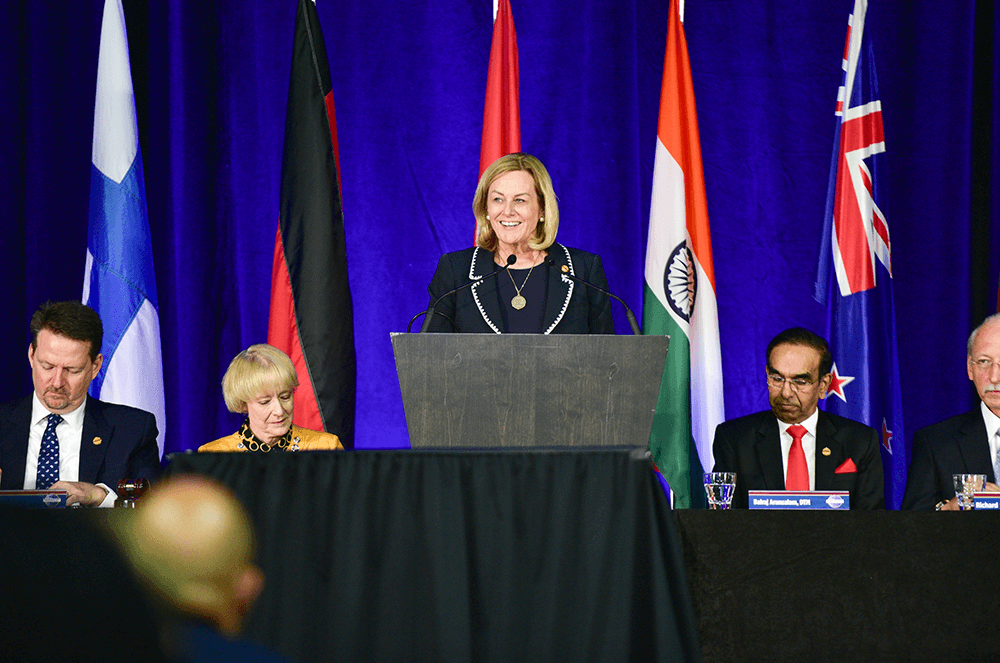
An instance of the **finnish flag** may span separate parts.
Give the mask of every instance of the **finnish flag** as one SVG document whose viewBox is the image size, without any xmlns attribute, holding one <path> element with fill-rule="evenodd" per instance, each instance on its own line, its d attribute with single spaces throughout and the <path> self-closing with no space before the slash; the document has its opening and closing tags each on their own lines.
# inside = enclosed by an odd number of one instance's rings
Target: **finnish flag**
<svg viewBox="0 0 1000 663">
<path fill-rule="evenodd" d="M 105 0 L 98 66 L 93 145 L 88 241 L 82 301 L 97 311 L 104 325 L 103 366 L 90 387 L 90 395 L 105 401 L 133 406 L 154 413 L 159 434 L 158 445 L 162 457 L 166 426 L 158 306 L 141 157 L 123 8 L 120 0 Z"/>
</svg>

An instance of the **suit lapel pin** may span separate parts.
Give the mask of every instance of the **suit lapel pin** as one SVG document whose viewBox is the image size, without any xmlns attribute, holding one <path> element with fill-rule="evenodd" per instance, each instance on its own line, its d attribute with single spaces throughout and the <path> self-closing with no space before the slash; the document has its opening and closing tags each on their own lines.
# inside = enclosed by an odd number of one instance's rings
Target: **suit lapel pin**
<svg viewBox="0 0 1000 663">
<path fill-rule="evenodd" d="M 92 442 L 95 446 L 98 445 L 102 444 L 102 438 L 98 436 L 94 437 Z"/>
<path fill-rule="evenodd" d="M 821 452 L 824 456 L 830 456 L 832 452 L 831 451 L 828 447 L 824 447 Z"/>
</svg>

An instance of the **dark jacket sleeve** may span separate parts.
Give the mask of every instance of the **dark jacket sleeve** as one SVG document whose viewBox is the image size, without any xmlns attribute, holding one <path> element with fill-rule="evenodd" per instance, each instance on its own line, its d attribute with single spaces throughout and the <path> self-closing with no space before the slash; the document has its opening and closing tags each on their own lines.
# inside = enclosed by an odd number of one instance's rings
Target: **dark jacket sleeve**
<svg viewBox="0 0 1000 663">
<path fill-rule="evenodd" d="M 611 300 L 608 296 L 594 288 L 590 288 L 580 284 L 580 290 L 585 291 L 587 305 L 588 317 L 587 321 L 588 333 L 595 334 L 615 334 L 615 329 L 611 311 Z M 600 255 L 585 253 L 585 259 L 575 258 L 582 278 L 601 289 L 610 292 L 610 290 Z"/>
<path fill-rule="evenodd" d="M 714 465 L 712 472 L 737 472 L 735 493 L 731 504 L 732 508 L 748 508 L 748 488 L 746 484 L 746 478 L 739 465 L 738 455 L 735 446 L 735 438 L 727 433 L 728 427 L 724 421 L 716 427 L 713 444 Z"/>
<path fill-rule="evenodd" d="M 851 507 L 853 509 L 869 510 L 874 509 L 884 509 L 885 505 L 884 488 L 884 477 L 881 456 L 879 436 L 878 432 L 868 426 L 864 426 L 865 434 L 865 440 L 861 446 L 862 453 L 856 463 L 858 470 L 857 484 Z"/>
<path fill-rule="evenodd" d="M 144 478 L 152 482 L 159 478 L 161 470 L 161 465 L 157 440 L 158 431 L 154 415 L 148 412 L 140 411 L 143 415 L 139 430 L 141 430 L 139 442 L 130 456 L 128 462 L 128 474 L 126 478 Z M 117 485 L 111 485 L 111 489 L 117 489 Z"/>
<path fill-rule="evenodd" d="M 428 310 L 444 294 L 458 285 L 454 260 L 450 254 L 444 254 L 440 259 L 434 275 L 428 287 L 430 298 L 428 305 Z M 456 303 L 456 295 L 447 296 L 435 306 L 435 312 L 428 331 L 445 333 L 457 331 L 454 326 Z"/>
<path fill-rule="evenodd" d="M 930 447 L 930 443 L 925 429 L 917 431 L 914 438 L 913 449 L 913 454 L 908 472 L 906 486 L 902 506 L 903 510 L 933 510 L 937 503 L 954 495 L 952 490 L 946 498 L 937 479 L 938 475 Z"/>
</svg>

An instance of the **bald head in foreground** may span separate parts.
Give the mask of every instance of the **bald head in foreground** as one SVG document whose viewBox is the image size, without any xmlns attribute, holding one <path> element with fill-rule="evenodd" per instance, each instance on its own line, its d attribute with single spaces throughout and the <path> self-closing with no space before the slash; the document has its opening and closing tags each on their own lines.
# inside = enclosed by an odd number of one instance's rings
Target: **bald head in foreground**
<svg viewBox="0 0 1000 663">
<path fill-rule="evenodd" d="M 166 650 L 177 661 L 192 663 L 243 660 L 278 662 L 283 660 L 268 650 L 250 642 L 235 639 L 249 610 L 259 595 L 264 583 L 263 573 L 254 563 L 254 538 L 252 521 L 231 491 L 210 479 L 191 474 L 170 479 L 156 486 L 134 511 L 125 512 L 112 526 L 136 571 L 143 577 L 163 611 L 162 639 Z"/>
<path fill-rule="evenodd" d="M 204 477 L 185 476 L 172 479 L 155 488 L 129 518 L 121 522 L 116 529 L 132 563 L 152 587 L 159 598 L 175 611 L 212 626 L 225 635 L 232 636 L 239 632 L 244 617 L 262 589 L 263 575 L 253 562 L 254 544 L 252 523 L 237 499 L 225 488 Z"/>
</svg>

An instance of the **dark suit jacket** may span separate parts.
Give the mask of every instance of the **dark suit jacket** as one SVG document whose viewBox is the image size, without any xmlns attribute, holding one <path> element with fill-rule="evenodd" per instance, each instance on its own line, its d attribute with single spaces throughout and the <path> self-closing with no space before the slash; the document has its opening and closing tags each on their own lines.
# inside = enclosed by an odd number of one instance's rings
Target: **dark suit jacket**
<svg viewBox="0 0 1000 663">
<path fill-rule="evenodd" d="M 90 483 L 103 483 L 115 490 L 121 478 L 155 480 L 160 474 L 159 452 L 156 441 L 157 429 L 154 416 L 146 411 L 122 405 L 110 404 L 88 396 L 85 411 L 81 442 L 79 480 Z M 23 489 L 24 475 L 33 398 L 28 398 L 0 405 L 0 489 Z M 101 444 L 93 444 L 94 438 L 100 438 Z"/>
<path fill-rule="evenodd" d="M 555 259 L 555 266 L 549 269 L 548 292 L 542 333 L 614 334 L 610 298 L 594 289 L 564 277 L 559 270 L 560 265 L 568 265 L 571 273 L 607 291 L 608 287 L 600 256 L 554 243 L 548 250 L 550 258 Z M 445 298 L 434 308 L 437 312 L 428 330 L 434 332 L 503 333 L 503 320 L 497 295 L 497 278 L 491 277 Z M 430 304 L 452 289 L 488 274 L 496 268 L 493 253 L 475 247 L 443 255 L 429 287 Z M 454 328 L 448 319 L 455 321 Z"/>
<path fill-rule="evenodd" d="M 851 509 L 871 509 L 884 508 L 884 481 L 878 432 L 868 426 L 820 410 L 816 429 L 815 489 L 819 491 L 849 491 Z M 748 508 L 748 490 L 785 490 L 782 453 L 778 421 L 770 410 L 723 422 L 716 429 L 713 448 L 715 460 L 714 472 L 737 472 L 737 484 L 732 506 L 736 508 Z M 853 460 L 857 472 L 836 474 L 835 470 L 849 458 Z M 831 449 L 829 456 L 822 453 L 824 448 Z"/>
<path fill-rule="evenodd" d="M 917 431 L 914 437 L 913 454 L 908 473 L 907 483 L 902 504 L 902 509 L 931 510 L 938 502 L 949 500 L 955 496 L 952 475 L 958 473 L 985 474 L 990 482 L 996 482 L 991 461 L 986 428 L 981 410 L 978 406 L 974 411 L 953 417 Z"/>
</svg>

